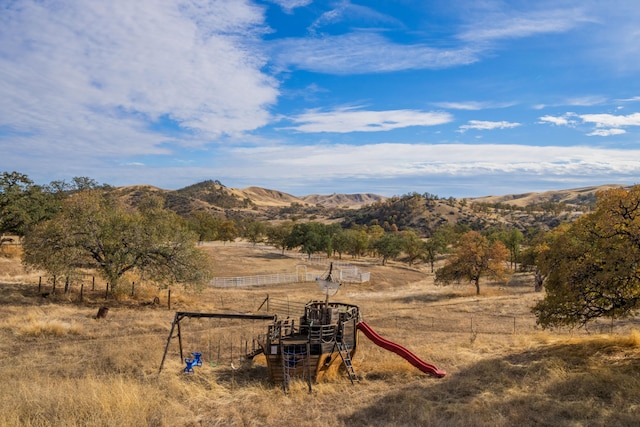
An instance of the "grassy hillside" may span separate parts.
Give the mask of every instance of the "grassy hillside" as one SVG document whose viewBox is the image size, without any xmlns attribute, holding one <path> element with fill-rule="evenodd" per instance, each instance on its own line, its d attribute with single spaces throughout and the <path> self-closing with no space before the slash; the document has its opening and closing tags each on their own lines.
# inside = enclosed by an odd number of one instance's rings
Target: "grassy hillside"
<svg viewBox="0 0 640 427">
<path fill-rule="evenodd" d="M 189 216 L 192 211 L 202 210 L 212 212 L 222 217 L 236 219 L 253 219 L 262 221 L 305 220 L 340 222 L 347 227 L 354 225 L 371 225 L 394 226 L 401 230 L 410 228 L 428 236 L 441 225 L 458 225 L 476 230 L 482 230 L 493 227 L 516 227 L 523 231 L 532 228 L 550 229 L 563 222 L 571 221 L 594 207 L 596 192 L 619 186 L 612 185 L 515 195 L 493 196 L 469 199 L 441 198 L 435 195 L 414 193 L 391 197 L 384 197 L 373 194 L 347 194 L 313 195 L 298 197 L 279 191 L 256 187 L 241 189 L 228 188 L 218 181 L 207 180 L 175 191 L 164 190 L 149 186 L 134 186 L 117 188 L 116 192 L 127 202 L 134 205 L 146 194 L 153 194 L 164 198 L 166 206 L 181 215 Z"/>
<path fill-rule="evenodd" d="M 158 370 L 175 310 L 217 312 L 254 312 L 267 295 L 294 308 L 313 298 L 324 299 L 314 283 L 240 289 L 207 289 L 200 293 L 188 293 L 172 288 L 172 308 L 167 309 L 167 293 L 138 284 L 135 298 L 104 299 L 100 282 L 92 292 L 87 281 L 83 302 L 79 301 L 79 284 L 73 284 L 68 294 L 40 295 L 51 288 L 46 281 L 38 294 L 38 273 L 25 273 L 16 258 L 0 257 L 0 374 L 2 378 L 0 426 L 112 426 L 133 425 L 170 426 L 360 425 L 365 426 L 504 426 L 525 425 L 548 426 L 633 426 L 640 417 L 640 340 L 635 321 L 604 322 L 591 325 L 589 331 L 539 331 L 529 309 L 542 295 L 534 292 L 530 276 L 517 274 L 506 283 L 483 283 L 483 294 L 477 298 L 471 285 L 435 287 L 430 272 L 392 262 L 383 268 L 373 260 L 358 260 L 359 267 L 372 273 L 370 283 L 344 286 L 333 299 L 360 305 L 364 319 L 382 336 L 405 346 L 423 359 L 447 371 L 446 378 L 436 379 L 425 375 L 394 354 L 379 348 L 362 336 L 353 364 L 360 381 L 354 385 L 343 375 L 314 385 L 310 395 L 304 383 L 294 383 L 289 394 L 268 383 L 264 361 L 258 358 L 252 365 L 239 360 L 243 345 L 266 327 L 258 321 L 241 323 L 221 320 L 189 320 L 183 324 L 183 343 L 187 351 L 202 350 L 206 363 L 191 376 L 183 375 L 176 340 L 172 340 L 162 374 Z M 218 275 L 245 275 L 296 270 L 305 260 L 251 247 L 226 246 L 203 246 L 209 253 Z M 106 319 L 94 319 L 98 308 L 107 305 L 111 308 Z M 322 267 L 308 264 L 311 271 Z"/>
</svg>

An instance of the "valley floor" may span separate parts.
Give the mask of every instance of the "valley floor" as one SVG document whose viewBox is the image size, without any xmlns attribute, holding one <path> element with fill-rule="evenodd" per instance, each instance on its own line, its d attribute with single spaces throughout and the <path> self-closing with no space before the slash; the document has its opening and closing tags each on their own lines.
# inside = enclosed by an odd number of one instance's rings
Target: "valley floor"
<svg viewBox="0 0 640 427">
<path fill-rule="evenodd" d="M 80 303 L 77 288 L 43 297 L 49 283 L 39 289 L 37 275 L 0 274 L 0 401 L 0 426 L 283 426 L 516 426 L 632 426 L 640 419 L 640 338 L 634 321 L 619 323 L 602 322 L 584 330 L 540 331 L 529 309 L 543 294 L 535 293 L 528 277 L 516 275 L 506 284 L 484 284 L 479 297 L 471 285 L 436 287 L 427 266 L 410 267 L 396 262 L 383 267 L 370 260 L 358 260 L 359 265 L 372 273 L 370 283 L 344 285 L 332 299 L 359 305 L 365 321 L 384 337 L 402 345 L 426 361 L 448 372 L 442 380 L 427 376 L 396 355 L 376 346 L 361 334 L 359 348 L 353 364 L 360 380 L 354 385 L 343 375 L 314 385 L 310 394 L 305 383 L 295 381 L 286 395 L 278 385 L 269 384 L 263 360 L 258 356 L 253 364 L 242 363 L 240 357 L 266 325 L 261 321 L 239 322 L 213 319 L 189 320 L 183 324 L 182 337 L 186 351 L 202 351 L 205 362 L 193 375 L 183 375 L 176 339 L 171 340 L 163 372 L 158 372 L 175 311 L 255 312 L 268 295 L 273 309 L 288 310 L 293 317 L 305 301 L 325 298 L 314 283 L 231 289 L 208 288 L 196 294 L 173 288 L 170 310 L 166 291 L 138 288 L 135 298 L 105 299 L 99 284 L 94 291 L 86 290 Z M 303 260 L 245 247 L 207 247 L 221 276 L 294 270 Z M 95 319 L 99 307 L 109 305 L 107 318 Z"/>
</svg>

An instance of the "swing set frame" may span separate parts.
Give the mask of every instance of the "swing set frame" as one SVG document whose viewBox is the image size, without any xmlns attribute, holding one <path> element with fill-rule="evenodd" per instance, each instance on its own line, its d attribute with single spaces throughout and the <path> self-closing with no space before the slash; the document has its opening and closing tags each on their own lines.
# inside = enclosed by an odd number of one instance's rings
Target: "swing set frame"
<svg viewBox="0 0 640 427">
<path fill-rule="evenodd" d="M 167 340 L 162 360 L 159 368 L 158 375 L 161 372 L 163 367 L 170 344 L 175 329 L 177 328 L 177 336 L 179 344 L 180 355 L 180 359 L 184 360 L 180 323 L 180 321 L 186 318 L 207 318 L 230 319 L 253 320 L 270 320 L 275 322 L 278 316 L 274 314 L 270 315 L 234 313 L 213 313 L 191 312 L 176 312 L 172 324 Z"/>
</svg>

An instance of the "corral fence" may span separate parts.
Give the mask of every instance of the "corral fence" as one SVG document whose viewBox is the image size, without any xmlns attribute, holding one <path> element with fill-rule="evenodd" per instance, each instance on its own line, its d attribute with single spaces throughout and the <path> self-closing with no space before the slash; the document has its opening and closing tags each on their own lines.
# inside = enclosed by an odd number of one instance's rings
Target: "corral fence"
<svg viewBox="0 0 640 427">
<path fill-rule="evenodd" d="M 272 274 L 266 274 L 250 276 L 222 277 L 214 277 L 209 284 L 214 287 L 220 287 L 224 288 L 233 287 L 242 287 L 261 286 L 279 284 L 284 284 L 300 282 L 299 275 L 298 273 L 276 273 Z"/>
<path fill-rule="evenodd" d="M 221 277 L 215 277 L 210 282 L 210 286 L 215 287 L 227 288 L 234 287 L 246 287 L 298 283 L 312 282 L 323 276 L 324 272 L 306 272 L 307 265 L 299 265 L 296 272 L 291 272 L 266 274 L 247 276 Z M 362 271 L 356 266 L 345 263 L 340 263 L 334 262 L 332 275 L 334 279 L 342 283 L 365 283 L 370 281 L 370 272 L 366 272 Z"/>
<path fill-rule="evenodd" d="M 315 273 L 299 272 L 301 266 L 306 269 L 306 265 L 318 265 L 327 268 L 332 264 L 334 279 L 344 283 L 365 283 L 370 281 L 370 272 L 363 271 L 355 265 L 345 262 L 332 260 L 325 256 L 319 255 L 309 255 L 296 251 L 282 250 L 266 244 L 255 244 L 248 242 L 201 242 L 200 245 L 225 247 L 223 246 L 253 248 L 281 254 L 305 262 L 297 268 L 295 273 L 291 272 L 254 275 L 250 276 L 218 277 L 212 279 L 210 285 L 214 287 L 246 287 L 298 283 L 314 281 L 321 276 L 322 272 Z"/>
<path fill-rule="evenodd" d="M 294 273 L 281 273 L 267 274 L 248 276 L 222 277 L 215 277 L 209 282 L 212 287 L 228 288 L 235 287 L 246 287 L 298 283 L 313 282 L 322 276 L 322 272 L 313 273 L 309 272 L 296 272 Z M 370 273 L 361 271 L 356 267 L 353 266 L 349 268 L 339 268 L 334 271 L 334 279 L 344 283 L 364 283 L 370 281 Z"/>
</svg>

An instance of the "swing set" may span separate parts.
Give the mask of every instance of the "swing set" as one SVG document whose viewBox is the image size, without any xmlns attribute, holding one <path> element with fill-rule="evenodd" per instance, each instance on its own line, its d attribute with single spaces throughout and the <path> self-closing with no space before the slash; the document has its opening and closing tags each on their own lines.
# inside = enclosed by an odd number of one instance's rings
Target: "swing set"
<svg viewBox="0 0 640 427">
<path fill-rule="evenodd" d="M 266 320 L 274 322 L 278 319 L 276 315 L 247 314 L 237 313 L 213 313 L 191 312 L 176 312 L 171 327 L 158 373 L 161 373 L 166 357 L 172 338 L 178 338 L 180 355 L 180 359 L 185 362 L 187 366 L 184 370 L 185 373 L 193 373 L 193 366 L 201 366 L 202 362 L 201 359 L 202 353 L 196 352 L 191 353 L 193 357 L 188 359 L 184 357 L 180 322 L 185 319 L 201 319 L 205 318 L 212 319 L 229 319 L 252 320 Z M 256 349 L 250 355 L 256 355 Z M 175 337 L 174 336 L 174 331 L 178 331 Z"/>
</svg>

